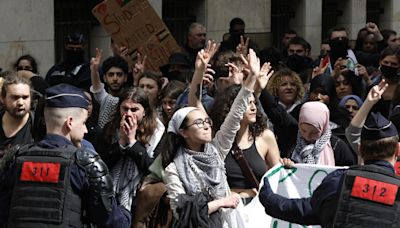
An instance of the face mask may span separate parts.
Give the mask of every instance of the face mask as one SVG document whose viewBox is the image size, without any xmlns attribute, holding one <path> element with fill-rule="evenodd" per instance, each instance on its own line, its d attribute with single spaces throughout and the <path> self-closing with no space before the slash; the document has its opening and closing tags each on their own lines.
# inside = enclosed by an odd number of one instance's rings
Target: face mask
<svg viewBox="0 0 400 228">
<path fill-rule="evenodd" d="M 75 66 L 83 63 L 84 55 L 84 51 L 82 50 L 65 50 L 65 61 L 71 65 Z"/>
<path fill-rule="evenodd" d="M 385 78 L 393 78 L 397 76 L 398 68 L 382 65 L 381 65 L 379 69 Z"/>
<path fill-rule="evenodd" d="M 341 57 L 342 58 L 346 58 L 348 53 L 347 51 L 348 49 L 348 39 L 344 39 L 340 40 L 332 39 L 334 40 L 330 40 L 329 45 L 330 45 L 332 58 L 336 60 L 337 59 Z"/>
<path fill-rule="evenodd" d="M 310 63 L 309 58 L 304 56 L 300 56 L 296 54 L 294 54 L 289 56 L 288 55 L 287 61 L 286 63 L 287 67 L 296 72 L 299 73 L 303 72 L 305 70 L 310 67 Z"/>
</svg>

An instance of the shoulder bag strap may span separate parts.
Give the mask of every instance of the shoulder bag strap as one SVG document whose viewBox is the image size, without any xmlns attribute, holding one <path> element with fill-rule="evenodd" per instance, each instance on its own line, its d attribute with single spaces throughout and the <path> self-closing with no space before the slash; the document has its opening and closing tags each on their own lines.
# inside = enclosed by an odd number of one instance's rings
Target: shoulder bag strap
<svg viewBox="0 0 400 228">
<path fill-rule="evenodd" d="M 253 187 L 259 188 L 259 182 L 256 177 L 248 162 L 244 156 L 243 152 L 242 151 L 237 145 L 238 144 L 234 143 L 231 151 L 233 156 L 238 163 L 244 175 L 251 183 Z"/>
</svg>

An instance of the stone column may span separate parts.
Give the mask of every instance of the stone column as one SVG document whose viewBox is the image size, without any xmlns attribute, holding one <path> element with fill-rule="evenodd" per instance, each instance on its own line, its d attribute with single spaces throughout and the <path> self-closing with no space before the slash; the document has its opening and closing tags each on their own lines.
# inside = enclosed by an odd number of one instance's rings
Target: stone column
<svg viewBox="0 0 400 228">
<path fill-rule="evenodd" d="M 270 32 L 271 28 L 271 0 L 252 0 L 248 1 L 226 0 L 205 0 L 205 24 L 207 28 L 207 35 L 209 39 L 213 39 L 221 42 L 223 34 L 229 32 L 229 24 L 230 20 L 236 17 L 240 17 L 244 20 L 246 25 L 245 32 Z"/>
<path fill-rule="evenodd" d="M 338 18 L 338 24 L 346 28 L 348 32 L 349 38 L 349 39 L 354 40 L 356 40 L 358 32 L 361 28 L 365 27 L 366 21 L 366 8 L 367 4 L 366 0 L 345 0 L 341 6 L 342 6 L 341 10 L 343 10 L 343 14 L 342 16 Z"/>
<path fill-rule="evenodd" d="M 312 48 L 311 52 L 311 56 L 314 57 L 318 55 L 319 53 L 321 41 L 322 23 L 322 0 L 302 0 L 294 2 L 293 9 L 296 9 L 295 16 L 291 22 L 291 27 L 301 36 L 310 43 Z"/>
<path fill-rule="evenodd" d="M 0 7 L 3 11 L 0 15 L 0 20 L 2 23 L 2 28 L 0 34 L 0 66 L 3 70 L 7 70 L 11 69 L 11 64 L 20 56 L 26 54 L 32 55 L 38 62 L 39 72 L 42 76 L 46 74 L 48 69 L 53 65 L 55 60 L 54 45 L 54 0 L 26 0 L 22 1 L 8 0 L 0 0 Z"/>
<path fill-rule="evenodd" d="M 382 5 L 384 10 L 384 14 L 381 16 L 380 25 L 381 28 L 391 29 L 396 31 L 398 34 L 400 31 L 400 1 L 396 0 L 388 0 L 384 1 L 380 1 Z"/>
</svg>

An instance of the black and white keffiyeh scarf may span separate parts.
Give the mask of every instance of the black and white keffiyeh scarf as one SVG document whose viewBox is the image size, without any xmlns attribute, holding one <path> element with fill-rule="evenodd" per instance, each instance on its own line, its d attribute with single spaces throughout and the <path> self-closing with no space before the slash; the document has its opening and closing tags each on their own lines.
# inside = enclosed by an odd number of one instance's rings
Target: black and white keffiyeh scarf
<svg viewBox="0 0 400 228">
<path fill-rule="evenodd" d="M 329 144 L 330 142 L 331 134 L 331 130 L 329 129 L 328 128 L 314 144 L 308 144 L 301 135 L 299 130 L 299 133 L 298 131 L 296 146 L 293 151 L 291 158 L 294 161 L 298 163 L 315 164 L 318 162 L 319 157 L 321 153 L 324 149 L 328 142 Z"/>
<path fill-rule="evenodd" d="M 186 149 L 181 146 L 178 150 L 177 155 L 174 159 L 178 174 L 185 187 L 187 194 L 192 195 L 204 191 L 208 191 L 212 198 L 221 198 L 226 196 L 226 190 L 225 171 L 224 163 L 219 161 L 218 153 L 215 147 L 209 143 L 205 143 L 204 152 L 199 152 Z"/>
</svg>

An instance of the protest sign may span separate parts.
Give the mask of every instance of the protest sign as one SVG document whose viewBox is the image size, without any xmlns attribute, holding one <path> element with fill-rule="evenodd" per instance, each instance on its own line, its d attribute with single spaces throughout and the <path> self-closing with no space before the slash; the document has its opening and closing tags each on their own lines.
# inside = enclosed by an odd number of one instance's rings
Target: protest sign
<svg viewBox="0 0 400 228">
<path fill-rule="evenodd" d="M 339 167 L 303 164 L 296 164 L 293 169 L 285 169 L 282 165 L 278 165 L 270 169 L 263 177 L 268 177 L 269 182 L 273 191 L 278 194 L 290 198 L 297 198 L 310 197 L 313 192 L 327 175 L 334 170 L 341 168 L 348 168 L 346 167 Z M 257 227 L 288 228 L 321 227 L 319 226 L 305 226 L 294 224 L 271 217 L 266 214 L 264 208 L 261 204 L 257 195 L 248 205 L 244 207 L 243 214 L 243 218 L 248 228 Z M 262 181 L 260 189 L 264 183 Z"/>
<path fill-rule="evenodd" d="M 153 71 L 159 71 L 159 67 L 167 64 L 169 56 L 174 52 L 178 52 L 180 48 L 168 29 L 147 0 L 106 0 L 94 7 L 92 13 L 102 25 L 106 32 L 110 34 L 116 44 L 120 46 L 124 46 L 128 48 L 131 60 L 135 61 L 137 57 L 138 52 L 143 55 L 147 55 L 146 68 Z"/>
</svg>

